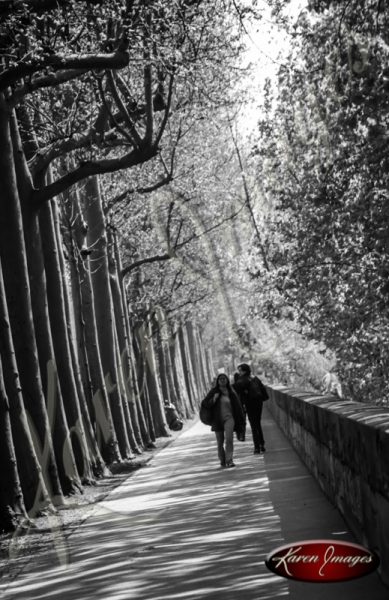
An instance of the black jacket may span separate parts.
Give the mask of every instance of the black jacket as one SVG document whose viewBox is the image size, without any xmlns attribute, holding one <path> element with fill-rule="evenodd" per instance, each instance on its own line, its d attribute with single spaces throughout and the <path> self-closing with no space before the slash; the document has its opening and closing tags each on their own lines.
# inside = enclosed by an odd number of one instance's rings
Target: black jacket
<svg viewBox="0 0 389 600">
<path fill-rule="evenodd" d="M 241 374 L 243 375 L 236 374 L 234 377 L 234 382 L 233 386 L 238 395 L 241 402 L 248 412 L 254 410 L 258 407 L 261 407 L 263 401 L 267 399 L 268 395 L 265 387 L 257 376 L 252 376 L 249 374 Z"/>
<path fill-rule="evenodd" d="M 223 431 L 224 427 L 221 419 L 220 404 L 219 400 L 221 395 L 219 390 L 213 387 L 203 400 L 204 406 L 212 410 L 212 420 L 211 427 L 212 431 Z M 245 417 L 243 409 L 238 397 L 233 389 L 231 394 L 229 394 L 234 422 L 234 430 L 239 434 L 244 432 L 245 428 Z M 216 402 L 213 402 L 214 398 Z"/>
</svg>

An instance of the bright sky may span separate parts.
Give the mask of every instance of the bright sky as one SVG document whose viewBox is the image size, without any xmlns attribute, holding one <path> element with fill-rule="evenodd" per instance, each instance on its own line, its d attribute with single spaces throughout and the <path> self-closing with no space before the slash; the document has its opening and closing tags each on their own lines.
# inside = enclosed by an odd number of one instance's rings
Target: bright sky
<svg viewBox="0 0 389 600">
<path fill-rule="evenodd" d="M 247 62 L 253 64 L 253 71 L 248 81 L 247 89 L 248 95 L 251 100 L 250 105 L 241 116 L 240 120 L 242 132 L 246 132 L 254 127 L 259 114 L 258 106 L 261 102 L 263 88 L 266 78 L 274 79 L 278 70 L 289 47 L 290 39 L 282 29 L 275 24 L 266 0 L 260 0 L 259 6 L 263 7 L 263 19 L 249 30 L 247 42 L 248 48 L 247 55 Z M 307 4 L 307 0 L 291 0 L 289 7 L 284 12 L 294 21 Z"/>
</svg>

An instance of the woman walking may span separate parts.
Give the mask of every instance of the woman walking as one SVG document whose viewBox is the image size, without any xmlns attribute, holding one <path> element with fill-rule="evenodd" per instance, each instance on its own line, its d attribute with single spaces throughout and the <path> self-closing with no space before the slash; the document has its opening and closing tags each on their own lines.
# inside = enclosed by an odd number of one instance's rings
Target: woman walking
<svg viewBox="0 0 389 600">
<path fill-rule="evenodd" d="M 245 416 L 239 399 L 231 386 L 227 375 L 223 374 L 218 374 L 215 387 L 211 389 L 204 399 L 202 404 L 206 408 L 211 410 L 211 429 L 215 432 L 217 444 L 218 456 L 222 467 L 234 467 L 233 456 L 233 433 L 235 430 L 238 436 L 243 435 L 245 426 Z"/>
</svg>

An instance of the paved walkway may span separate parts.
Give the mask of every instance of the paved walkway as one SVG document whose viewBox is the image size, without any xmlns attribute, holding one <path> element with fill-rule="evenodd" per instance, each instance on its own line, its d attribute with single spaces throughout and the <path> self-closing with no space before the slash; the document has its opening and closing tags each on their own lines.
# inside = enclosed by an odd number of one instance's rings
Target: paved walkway
<svg viewBox="0 0 389 600">
<path fill-rule="evenodd" d="M 267 570 L 263 559 L 279 545 L 304 539 L 323 538 L 352 539 L 338 513 L 327 501 L 269 414 L 265 410 L 264 427 L 268 450 L 265 456 L 253 455 L 250 441 L 235 444 L 237 468 L 222 470 L 217 462 L 214 435 L 201 422 L 190 426 L 173 442 L 155 456 L 148 466 L 136 472 L 99 504 L 94 512 L 66 541 L 64 548 L 59 537 L 57 551 L 36 557 L 0 597 L 8 600 L 182 600 L 261 600 L 285 598 L 296 600 L 389 600 L 389 590 L 381 584 L 376 573 L 350 582 L 332 584 L 293 582 L 279 577 Z M 64 564 L 58 564 L 58 552 Z"/>
</svg>

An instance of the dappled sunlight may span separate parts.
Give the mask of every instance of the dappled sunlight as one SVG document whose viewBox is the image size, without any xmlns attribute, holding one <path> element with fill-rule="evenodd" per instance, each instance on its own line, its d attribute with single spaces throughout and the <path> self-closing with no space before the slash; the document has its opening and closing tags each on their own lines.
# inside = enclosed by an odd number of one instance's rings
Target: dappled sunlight
<svg viewBox="0 0 389 600">
<path fill-rule="evenodd" d="M 34 569 L 40 576 L 35 576 L 32 569 L 11 586 L 6 598 L 37 600 L 66 594 L 66 599 L 79 600 L 90 598 L 112 599 L 161 600 L 202 598 L 234 600 L 238 597 L 249 600 L 279 598 L 288 594 L 287 582 L 268 571 L 263 562 L 269 550 L 283 541 L 278 519 L 269 500 L 269 484 L 262 457 L 252 455 L 251 444 L 235 442 L 236 469 L 221 469 L 218 463 L 214 435 L 197 423 L 162 452 L 157 454 L 150 465 L 138 471 L 110 493 L 106 500 L 96 505 L 91 516 L 68 538 L 70 561 L 64 568 L 56 564 L 54 551 L 49 559 L 42 557 Z"/>
<path fill-rule="evenodd" d="M 198 423 L 186 431 L 155 457 L 147 466 L 130 476 L 123 484 L 113 489 L 105 500 L 95 505 L 91 514 L 67 539 L 70 563 L 60 568 L 55 551 L 32 562 L 25 573 L 10 586 L 4 600 L 43 600 L 51 597 L 69 600 L 275 600 L 285 597 L 294 600 L 330 600 L 335 597 L 359 600 L 368 596 L 373 600 L 386 598 L 377 587 L 376 574 L 352 582 L 333 584 L 310 584 L 286 580 L 273 574 L 264 565 L 265 557 L 279 546 L 298 540 L 334 537 L 352 540 L 337 510 L 330 505 L 270 416 L 265 409 L 263 421 L 268 452 L 264 455 L 253 455 L 250 433 L 245 443 L 235 442 L 234 460 L 238 466 L 234 469 L 223 469 L 219 466 L 214 435 Z"/>
</svg>

